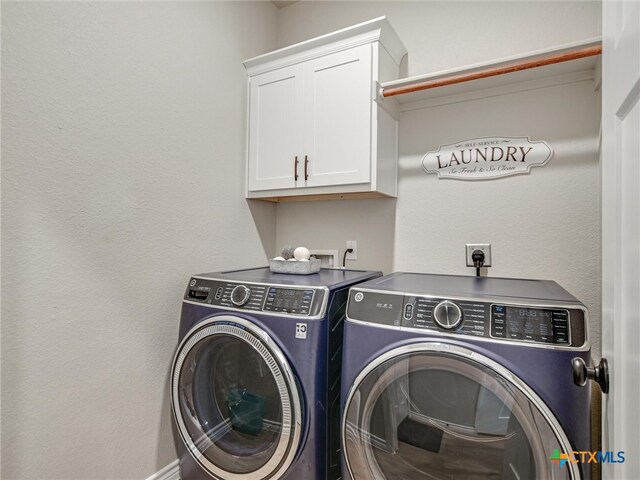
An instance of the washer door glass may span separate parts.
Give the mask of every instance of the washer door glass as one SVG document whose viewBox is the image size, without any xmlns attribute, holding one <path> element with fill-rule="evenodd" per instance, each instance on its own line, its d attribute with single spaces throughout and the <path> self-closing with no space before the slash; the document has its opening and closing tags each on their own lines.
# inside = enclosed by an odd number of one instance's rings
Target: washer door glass
<svg viewBox="0 0 640 480">
<path fill-rule="evenodd" d="M 578 478 L 576 467 L 568 463 L 562 466 L 550 460 L 556 448 L 560 453 L 573 450 L 554 417 L 537 395 L 500 365 L 467 349 L 436 344 L 420 344 L 393 350 L 376 361 L 358 377 L 347 401 L 343 427 L 343 437 L 347 466 L 355 480 L 387 479 L 393 480 L 463 478 L 468 479 L 555 479 Z"/>
<path fill-rule="evenodd" d="M 214 475 L 223 478 L 277 478 L 277 473 L 286 469 L 295 453 L 300 433 L 300 398 L 289 367 L 282 354 L 264 332 L 248 322 L 236 319 L 235 324 L 212 322 L 189 333 L 179 349 L 174 364 L 172 383 L 172 400 L 177 424 L 184 441 L 196 460 Z"/>
</svg>

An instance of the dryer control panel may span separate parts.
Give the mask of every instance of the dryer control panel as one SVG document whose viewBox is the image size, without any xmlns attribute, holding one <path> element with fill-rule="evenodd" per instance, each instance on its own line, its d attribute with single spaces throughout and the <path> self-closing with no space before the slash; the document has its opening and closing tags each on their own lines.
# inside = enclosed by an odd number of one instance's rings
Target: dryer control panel
<svg viewBox="0 0 640 480">
<path fill-rule="evenodd" d="M 324 289 L 317 288 L 233 282 L 199 278 L 192 278 L 185 293 L 184 300 L 229 309 L 282 314 L 298 316 L 311 317 L 319 315 L 322 310 L 325 293 Z"/>
<path fill-rule="evenodd" d="M 570 312 L 566 309 L 538 308 L 526 306 L 515 306 L 496 304 L 491 306 L 491 336 L 497 338 L 504 338 L 554 344 L 570 344 Z"/>
<path fill-rule="evenodd" d="M 351 289 L 347 314 L 350 319 L 405 329 L 427 330 L 435 334 L 472 336 L 499 341 L 523 342 L 532 344 L 565 347 L 582 347 L 586 341 L 586 317 L 584 309 L 570 306 L 509 303 L 498 300 L 450 298 L 425 296 L 386 292 L 360 291 L 356 288 Z"/>
</svg>

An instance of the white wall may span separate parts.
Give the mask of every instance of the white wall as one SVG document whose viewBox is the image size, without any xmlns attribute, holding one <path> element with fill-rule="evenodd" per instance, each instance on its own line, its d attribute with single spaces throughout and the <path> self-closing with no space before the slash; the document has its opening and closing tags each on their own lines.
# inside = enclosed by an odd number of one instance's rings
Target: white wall
<svg viewBox="0 0 640 480">
<path fill-rule="evenodd" d="M 181 296 L 191 273 L 264 264 L 274 242 L 275 207 L 265 204 L 246 205 L 244 194 L 246 79 L 241 60 L 275 48 L 277 8 L 269 2 L 189 3 L 135 2 L 2 3 L 2 479 L 36 479 L 145 478 L 176 458 L 168 398 L 168 373 L 177 338 Z"/>
<path fill-rule="evenodd" d="M 600 337 L 600 196 L 598 159 L 599 97 L 591 81 L 440 106 L 403 113 L 399 125 L 399 179 L 397 200 L 374 200 L 280 204 L 277 208 L 276 246 L 288 243 L 307 244 L 316 248 L 339 248 L 343 253 L 346 240 L 358 239 L 358 261 L 346 263 L 355 268 L 381 268 L 385 271 L 418 271 L 458 274 L 474 274 L 464 263 L 464 243 L 491 242 L 494 266 L 488 272 L 494 276 L 554 279 L 583 301 L 590 309 L 594 352 L 598 357 Z M 408 50 L 408 73 L 413 76 L 498 58 L 597 36 L 600 31 L 600 3 L 588 2 L 300 2 L 282 9 L 279 15 L 279 47 L 386 14 Z M 421 171 L 421 156 L 440 145 L 484 135 L 529 136 L 535 140 L 547 140 L 557 153 L 547 166 L 533 170 L 530 174 L 482 182 L 440 180 Z"/>
<path fill-rule="evenodd" d="M 576 83 L 406 112 L 402 118 L 400 137 L 399 193 L 397 204 L 394 256 L 394 269 L 401 271 L 428 271 L 436 273 L 473 274 L 474 270 L 465 266 L 464 243 L 492 243 L 493 266 L 487 270 L 490 276 L 551 279 L 558 282 L 584 302 L 591 312 L 593 343 L 599 345 L 600 297 L 600 199 L 598 149 L 599 119 L 596 114 L 599 99 L 591 80 Z M 426 175 L 420 166 L 424 152 L 437 150 L 438 146 L 466 139 L 493 135 L 517 136 L 527 135 L 536 140 L 544 140 L 554 148 L 554 156 L 546 166 L 534 168 L 530 174 L 476 182 L 440 180 L 434 175 Z"/>
<path fill-rule="evenodd" d="M 2 478 L 145 478 L 175 458 L 167 391 L 168 371 L 176 339 L 181 295 L 190 273 L 260 264 L 286 242 L 343 251 L 345 239 L 359 240 L 359 259 L 353 267 L 462 273 L 462 244 L 468 241 L 490 241 L 494 246 L 493 275 L 555 278 L 589 305 L 598 340 L 600 281 L 596 96 L 587 83 L 405 113 L 401 123 L 399 199 L 273 205 L 243 200 L 246 90 L 242 59 L 386 13 L 410 52 L 408 74 L 421 74 L 598 35 L 600 5 L 595 2 L 337 2 L 300 2 L 278 11 L 270 2 L 188 3 L 2 3 Z M 452 140 L 484 135 L 526 134 L 549 141 L 559 152 L 549 165 L 524 176 L 476 184 L 437 180 L 419 171 L 419 158 L 429 149 Z M 464 202 L 471 197 L 475 204 L 492 206 L 485 222 Z M 522 229 L 524 218 L 533 225 L 530 232 Z"/>
<path fill-rule="evenodd" d="M 440 1 L 424 0 L 415 1 L 302 1 L 281 9 L 278 14 L 278 45 L 282 47 L 383 15 L 387 16 L 409 52 L 408 63 L 408 72 L 410 76 L 443 70 L 521 53 L 599 35 L 601 2 L 589 0 L 565 1 Z"/>
<path fill-rule="evenodd" d="M 275 246 L 278 251 L 285 245 L 303 245 L 314 250 L 339 250 L 339 262 L 342 262 L 347 240 L 358 240 L 358 261 L 346 260 L 347 268 L 357 268 L 379 270 L 389 273 L 394 269 L 393 255 L 396 236 L 396 199 L 377 199 L 373 200 L 325 201 L 280 203 L 277 207 L 276 240 Z"/>
</svg>

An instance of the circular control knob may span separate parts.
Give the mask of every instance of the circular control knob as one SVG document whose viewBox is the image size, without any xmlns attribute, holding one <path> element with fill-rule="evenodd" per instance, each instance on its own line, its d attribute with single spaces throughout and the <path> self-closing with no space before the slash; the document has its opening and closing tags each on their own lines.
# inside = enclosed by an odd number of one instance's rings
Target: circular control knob
<svg viewBox="0 0 640 480">
<path fill-rule="evenodd" d="M 448 330 L 456 328 L 462 321 L 462 311 L 458 305 L 448 300 L 444 300 L 436 305 L 433 312 L 434 319 L 437 325 Z"/>
<path fill-rule="evenodd" d="M 250 297 L 251 293 L 250 289 L 244 285 L 238 285 L 232 290 L 231 295 L 231 301 L 233 305 L 237 306 L 241 306 L 247 303 Z"/>
</svg>

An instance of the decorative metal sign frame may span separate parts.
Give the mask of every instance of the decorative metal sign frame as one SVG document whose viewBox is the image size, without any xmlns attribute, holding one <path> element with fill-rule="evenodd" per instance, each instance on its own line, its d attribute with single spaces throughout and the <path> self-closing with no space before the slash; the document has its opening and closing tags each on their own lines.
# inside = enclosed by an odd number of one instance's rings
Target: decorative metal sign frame
<svg viewBox="0 0 640 480">
<path fill-rule="evenodd" d="M 553 151 L 550 145 L 543 141 L 531 141 L 529 137 L 482 137 L 440 146 L 437 151 L 426 152 L 422 160 L 422 166 L 427 173 L 437 174 L 439 178 L 448 178 L 462 180 L 483 180 L 519 174 L 529 173 L 531 168 L 535 166 L 543 166 L 553 157 Z"/>
</svg>

